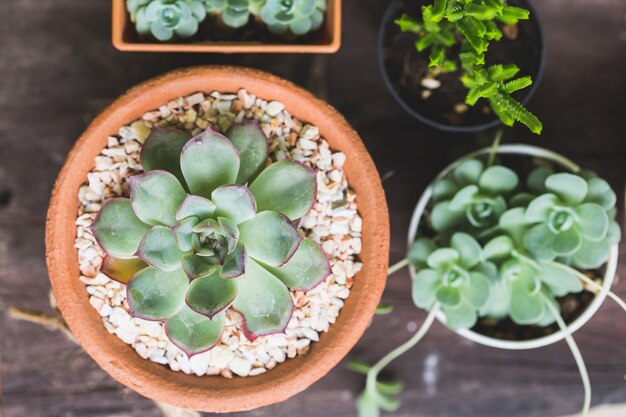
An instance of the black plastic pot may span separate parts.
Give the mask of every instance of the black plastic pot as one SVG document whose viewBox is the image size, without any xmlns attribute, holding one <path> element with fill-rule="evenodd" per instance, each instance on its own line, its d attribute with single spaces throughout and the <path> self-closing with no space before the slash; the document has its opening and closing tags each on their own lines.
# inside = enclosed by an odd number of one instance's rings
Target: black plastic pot
<svg viewBox="0 0 626 417">
<path fill-rule="evenodd" d="M 417 0 L 392 0 L 383 17 L 378 34 L 377 45 L 377 52 L 379 67 L 383 78 L 389 92 L 405 111 L 418 120 L 439 130 L 460 133 L 470 133 L 485 130 L 500 125 L 501 121 L 497 116 L 492 114 L 491 120 L 481 123 L 461 125 L 453 125 L 442 120 L 436 120 L 423 114 L 408 103 L 395 86 L 397 81 L 390 76 L 386 63 L 386 58 L 384 54 L 385 42 L 390 33 L 389 29 L 396 30 L 392 22 L 401 16 L 400 10 L 406 4 L 411 4 L 418 8 L 421 3 Z M 531 16 L 528 22 L 532 31 L 534 40 L 532 47 L 532 70 L 528 73 L 520 73 L 520 75 L 531 75 L 533 79 L 533 85 L 519 93 L 524 94 L 517 97 L 523 104 L 527 103 L 537 88 L 542 76 L 545 58 L 545 52 L 542 29 L 536 11 L 527 0 L 510 0 L 509 3 L 530 10 Z M 498 62 L 504 64 L 509 62 Z M 425 50 L 424 54 L 429 54 Z"/>
</svg>

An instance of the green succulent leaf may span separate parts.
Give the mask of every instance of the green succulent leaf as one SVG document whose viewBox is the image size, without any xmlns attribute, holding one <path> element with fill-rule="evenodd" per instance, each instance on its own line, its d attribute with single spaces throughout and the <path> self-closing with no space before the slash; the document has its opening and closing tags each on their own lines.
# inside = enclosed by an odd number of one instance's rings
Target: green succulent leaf
<svg viewBox="0 0 626 417">
<path fill-rule="evenodd" d="M 446 318 L 446 323 L 448 327 L 454 330 L 458 329 L 471 328 L 476 324 L 477 318 L 476 310 L 471 306 L 465 302 L 463 302 L 453 307 L 442 307 L 442 310 Z"/>
<path fill-rule="evenodd" d="M 247 186 L 243 185 L 227 185 L 216 188 L 210 197 L 217 207 L 215 214 L 229 219 L 237 225 L 244 221 L 254 218 L 256 214 L 256 203 Z"/>
<path fill-rule="evenodd" d="M 558 297 L 564 296 L 570 293 L 577 293 L 583 290 L 583 286 L 576 273 L 566 266 L 559 264 L 541 263 L 541 269 L 537 274 L 538 279 L 547 284 L 554 295 Z"/>
<path fill-rule="evenodd" d="M 554 252 L 557 256 L 569 256 L 573 254 L 581 247 L 583 240 L 581 233 L 577 228 L 572 227 L 566 231 L 561 232 L 553 236 L 553 244 L 552 248 Z"/>
<path fill-rule="evenodd" d="M 408 260 L 415 266 L 422 266 L 426 264 L 429 255 L 436 249 L 436 245 L 429 239 L 423 238 L 419 238 L 414 242 L 409 249 L 407 256 Z"/>
<path fill-rule="evenodd" d="M 447 307 L 453 307 L 459 305 L 461 302 L 461 295 L 459 287 L 442 286 L 437 289 L 435 296 L 436 299 L 442 306 Z"/>
<path fill-rule="evenodd" d="M 587 180 L 588 186 L 588 192 L 584 202 L 594 203 L 598 204 L 606 210 L 612 209 L 616 204 L 616 194 L 605 180 L 597 177 L 593 177 Z"/>
<path fill-rule="evenodd" d="M 484 164 L 479 160 L 475 159 L 472 159 L 464 161 L 455 168 L 452 173 L 457 183 L 458 183 L 462 186 L 473 184 L 477 184 L 481 175 L 484 170 Z"/>
<path fill-rule="evenodd" d="M 551 167 L 543 166 L 535 169 L 531 172 L 527 178 L 527 186 L 532 193 L 539 194 L 543 194 L 547 192 L 545 184 L 547 178 L 555 172 Z"/>
<path fill-rule="evenodd" d="M 248 121 L 233 124 L 225 134 L 233 143 L 239 153 L 241 161 L 240 168 L 236 181 L 239 184 L 244 184 L 254 179 L 267 163 L 268 153 L 268 141 L 263 131 L 260 127 L 257 121 Z"/>
<path fill-rule="evenodd" d="M 116 258 L 128 259 L 134 257 L 143 237 L 150 227 L 144 223 L 136 216 L 131 207 L 130 200 L 122 198 L 112 198 L 105 202 L 93 223 L 91 224 L 90 229 L 99 244 L 104 250 L 108 254 Z"/>
<path fill-rule="evenodd" d="M 578 217 L 578 225 L 580 226 L 582 234 L 585 238 L 591 241 L 596 242 L 603 240 L 607 235 L 609 227 L 609 218 L 604 208 L 598 204 L 592 203 L 585 203 L 578 206 L 575 210 Z"/>
<path fill-rule="evenodd" d="M 450 179 L 445 178 L 438 181 L 433 185 L 432 196 L 433 200 L 437 202 L 446 199 L 451 199 L 456 193 L 459 189 L 458 185 L 454 181 Z"/>
<path fill-rule="evenodd" d="M 532 200 L 527 208 L 525 214 L 526 221 L 530 223 L 542 222 L 547 221 L 550 214 L 552 210 L 558 203 L 558 199 L 556 195 L 552 194 L 544 194 Z"/>
<path fill-rule="evenodd" d="M 138 272 L 130 281 L 127 290 L 129 307 L 133 316 L 149 320 L 166 320 L 176 315 L 184 306 L 185 293 L 186 293 L 189 285 L 187 277 L 181 268 L 168 272 L 161 271 L 152 267 L 148 267 Z"/>
<path fill-rule="evenodd" d="M 532 277 L 526 276 L 511 283 L 511 291 L 510 314 L 511 318 L 515 323 L 523 325 L 534 324 L 540 320 L 544 316 L 545 310 L 545 306 L 540 297 L 534 293 L 534 283 L 530 283 Z"/>
<path fill-rule="evenodd" d="M 285 329 L 291 317 L 293 309 L 293 303 L 290 293 L 285 285 L 280 280 L 250 258 L 246 273 L 237 279 L 239 286 L 239 292 L 233 304 L 233 308 L 243 315 L 245 332 L 249 339 L 253 339 L 259 336 L 281 332 Z M 233 280 L 225 280 L 229 282 Z"/>
<path fill-rule="evenodd" d="M 611 245 L 608 239 L 598 242 L 593 242 L 588 240 L 584 240 L 581 246 L 573 256 L 573 261 L 574 265 L 582 269 L 595 269 L 600 267 L 607 260 Z"/>
<path fill-rule="evenodd" d="M 215 204 L 208 199 L 200 196 L 192 195 L 187 195 L 183 202 L 179 206 L 176 213 L 176 220 L 179 221 L 190 217 L 194 217 L 201 221 L 209 218 L 214 215 L 216 208 Z"/>
<path fill-rule="evenodd" d="M 137 217 L 147 224 L 152 225 L 173 226 L 177 223 L 176 214 L 178 208 L 185 199 L 186 193 L 183 187 L 173 174 L 165 171 L 156 170 L 129 178 L 130 186 L 130 199 L 131 205 Z"/>
<path fill-rule="evenodd" d="M 482 252 L 480 244 L 470 235 L 466 233 L 458 232 L 451 237 L 451 247 L 457 251 L 460 256 L 458 261 L 459 265 L 469 270 L 481 261 L 481 256 Z"/>
<path fill-rule="evenodd" d="M 524 236 L 524 245 L 529 252 L 536 258 L 540 260 L 553 260 L 556 255 L 553 250 L 554 242 L 554 234 L 545 223 L 541 223 L 530 228 Z"/>
<path fill-rule="evenodd" d="M 165 329 L 168 337 L 174 344 L 186 353 L 188 357 L 204 352 L 212 348 L 220 341 L 224 328 L 225 321 L 224 314 L 220 314 L 210 319 L 193 311 L 189 307 L 185 306 L 178 314 L 168 320 L 165 325 Z"/>
<path fill-rule="evenodd" d="M 144 171 L 162 170 L 169 172 L 175 176 L 184 187 L 186 184 L 180 166 L 180 152 L 191 136 L 186 132 L 174 129 L 170 129 L 154 128 L 142 146 L 140 157 L 140 161 Z"/>
<path fill-rule="evenodd" d="M 446 230 L 448 230 L 457 225 L 465 218 L 465 213 L 461 211 L 455 211 L 450 208 L 450 201 L 443 201 L 434 205 L 431 215 L 431 222 L 434 229 L 439 232 Z"/>
<path fill-rule="evenodd" d="M 237 245 L 234 250 L 227 254 L 226 256 L 220 272 L 220 278 L 225 279 L 229 279 L 236 278 L 244 274 L 247 266 L 248 261 L 248 257 L 245 248 L 241 245 Z"/>
<path fill-rule="evenodd" d="M 266 269 L 283 282 L 289 289 L 308 291 L 316 286 L 329 276 L 332 271 L 328 260 L 320 247 L 313 240 L 306 238 L 301 243 L 293 256 L 285 264 L 278 268 L 271 267 L 267 266 Z"/>
<path fill-rule="evenodd" d="M 464 285 L 463 290 L 463 294 L 465 301 L 476 309 L 479 309 L 487 302 L 490 295 L 490 288 L 491 286 L 489 278 L 484 274 L 477 272 L 470 272 L 470 280 L 468 284 Z"/>
<path fill-rule="evenodd" d="M 221 229 L 225 234 L 225 238 L 227 242 L 227 253 L 231 254 L 230 253 L 234 251 L 239 241 L 240 232 L 235 222 L 230 219 L 223 217 L 218 217 L 218 223 Z"/>
<path fill-rule="evenodd" d="M 143 260 L 137 258 L 125 259 L 121 259 L 108 255 L 103 258 L 101 269 L 102 273 L 112 279 L 123 284 L 127 284 L 136 273 L 148 266 Z"/>
<path fill-rule="evenodd" d="M 317 191 L 316 175 L 314 170 L 296 162 L 288 161 L 280 161 L 272 164 L 262 171 L 249 188 L 256 201 L 258 211 L 274 211 L 284 214 L 292 220 L 298 219 L 306 214 L 315 202 Z"/>
<path fill-rule="evenodd" d="M 421 269 L 415 276 L 412 282 L 412 296 L 414 304 L 419 308 L 421 308 L 429 310 L 434 304 L 436 300 L 436 292 L 440 284 L 440 276 L 438 272 L 431 269 Z"/>
<path fill-rule="evenodd" d="M 183 269 L 186 274 L 190 280 L 196 280 L 194 279 L 205 277 L 214 273 L 219 267 L 218 265 L 212 264 L 205 259 L 205 257 L 192 254 L 185 254 L 181 259 Z"/>
<path fill-rule="evenodd" d="M 282 265 L 288 261 L 296 251 L 301 243 L 302 239 L 297 230 L 288 218 L 282 214 L 271 211 L 265 211 L 256 215 L 256 217 L 240 224 L 239 228 L 241 239 L 251 257 L 270 266 L 277 267 Z"/>
<path fill-rule="evenodd" d="M 199 219 L 195 217 L 187 217 L 176 224 L 172 229 L 178 248 L 183 252 L 190 252 L 193 248 L 191 242 L 192 241 L 193 229 L 199 222 Z"/>
<path fill-rule="evenodd" d="M 487 243 L 484 247 L 482 253 L 484 259 L 489 260 L 493 260 L 497 261 L 510 255 L 511 252 L 514 248 L 514 244 L 510 237 L 505 235 L 501 235 L 494 238 Z"/>
<path fill-rule="evenodd" d="M 441 248 L 432 252 L 429 256 L 427 260 L 428 266 L 434 269 L 443 269 L 457 263 L 460 259 L 460 255 L 458 251 L 454 249 L 450 248 Z"/>
<path fill-rule="evenodd" d="M 561 199 L 570 204 L 578 204 L 582 202 L 587 194 L 588 190 L 587 182 L 582 178 L 576 175 L 567 173 L 558 173 L 550 176 L 546 179 L 545 185 L 547 189 L 560 197 Z"/>
<path fill-rule="evenodd" d="M 223 279 L 219 277 L 219 273 L 217 271 L 208 276 L 196 279 L 192 281 L 186 294 L 185 299 L 186 304 L 194 311 L 207 317 L 212 318 L 229 307 L 237 297 L 239 284 L 238 280 Z"/>
<path fill-rule="evenodd" d="M 193 194 L 209 198 L 214 190 L 221 185 L 235 183 L 239 171 L 240 163 L 238 152 L 233 143 L 219 133 L 209 129 L 201 134 L 189 140 L 182 150 L 180 158 L 182 171 L 190 190 Z"/>
<path fill-rule="evenodd" d="M 484 171 L 479 180 L 479 185 L 481 190 L 484 190 L 490 193 L 495 194 L 507 193 L 515 189 L 518 185 L 518 178 L 516 173 L 510 169 L 503 166 L 492 166 Z"/>
<path fill-rule="evenodd" d="M 183 253 L 179 248 L 173 231 L 169 228 L 162 226 L 153 226 L 146 234 L 141 242 L 137 251 L 137 256 L 153 267 L 162 271 L 171 272 L 181 267 L 181 258 Z"/>
<path fill-rule="evenodd" d="M 454 198 L 451 200 L 449 208 L 454 211 L 461 211 L 470 204 L 471 204 L 478 194 L 479 190 L 477 185 L 467 185 L 455 194 Z"/>
</svg>

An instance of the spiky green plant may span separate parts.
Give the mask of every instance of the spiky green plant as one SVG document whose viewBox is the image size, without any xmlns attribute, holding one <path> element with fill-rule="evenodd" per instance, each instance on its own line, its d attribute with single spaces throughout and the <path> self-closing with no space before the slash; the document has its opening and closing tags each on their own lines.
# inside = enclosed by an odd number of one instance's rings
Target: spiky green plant
<svg viewBox="0 0 626 417">
<path fill-rule="evenodd" d="M 477 159 L 464 160 L 433 185 L 430 216 L 425 215 L 423 220 L 427 225 L 409 249 L 406 259 L 391 267 L 390 273 L 409 263 L 415 270 L 412 293 L 415 305 L 430 312 L 424 324 L 411 339 L 391 352 L 372 367 L 359 363 L 351 363 L 351 368 L 368 375 L 366 385 L 357 402 L 360 417 L 378 416 L 381 410 L 392 411 L 400 407 L 394 391 L 389 389 L 389 383 L 378 381 L 378 375 L 385 366 L 419 342 L 439 311 L 445 316 L 447 325 L 455 330 L 472 328 L 479 317 L 498 319 L 509 318 L 518 325 L 548 326 L 556 322 L 564 333 L 578 365 L 585 388 L 584 415 L 589 408 L 590 390 L 584 362 L 566 324 L 560 315 L 558 298 L 592 288 L 597 291 L 606 291 L 584 273 L 602 266 L 608 259 L 611 249 L 620 239 L 620 229 L 615 220 L 616 196 L 608 183 L 589 172 L 571 173 L 557 172 L 546 166 L 535 168 L 521 184 L 516 173 L 508 167 L 492 164 L 493 153 L 487 163 Z M 626 304 L 611 292 L 607 293 L 626 310 Z M 396 382 L 390 386 L 402 387 Z"/>
<path fill-rule="evenodd" d="M 191 37 L 197 33 L 199 25 L 206 17 L 206 10 L 201 0 L 127 0 L 127 8 L 131 16 L 131 20 L 135 25 L 137 32 L 141 35 L 149 35 L 160 41 L 168 41 L 172 39 L 176 36 L 183 38 Z"/>
<path fill-rule="evenodd" d="M 208 13 L 212 14 L 219 15 L 225 25 L 234 28 L 239 28 L 247 24 L 251 15 L 258 15 L 265 0 L 204 0 L 206 7 Z"/>
<path fill-rule="evenodd" d="M 190 356 L 208 350 L 219 342 L 224 325 L 224 312 L 228 307 L 241 314 L 245 333 L 250 340 L 262 335 L 282 332 L 291 318 L 293 304 L 289 289 L 308 290 L 320 282 L 330 274 L 329 262 L 319 246 L 310 239 L 301 237 L 293 222 L 306 214 L 316 199 L 316 174 L 312 169 L 293 161 L 280 161 L 267 165 L 268 147 L 266 138 L 256 122 L 235 123 L 224 136 L 210 129 L 193 138 L 183 131 L 155 128 L 142 147 L 141 160 L 145 173 L 129 178 L 130 198 L 114 198 L 106 201 L 90 229 L 106 254 L 101 271 L 111 278 L 127 285 L 127 300 L 133 316 L 150 320 L 163 321 L 170 340 Z"/>
<path fill-rule="evenodd" d="M 541 121 L 510 95 L 533 84 L 530 76 L 512 79 L 520 70 L 513 64 L 495 65 L 485 68 L 485 57 L 491 41 L 499 41 L 503 36 L 497 22 L 504 24 L 515 24 L 530 17 L 530 12 L 526 9 L 507 5 L 506 0 L 433 0 L 433 3 L 422 7 L 421 20 L 417 20 L 405 14 L 395 21 L 402 31 L 415 33 L 418 38 L 414 45 L 419 52 L 430 50 L 429 66 L 437 71 L 446 72 L 456 71 L 460 65 L 462 72 L 460 79 L 468 91 L 465 103 L 473 107 L 481 98 L 487 99 L 493 111 L 505 125 L 512 126 L 516 121 L 526 125 L 533 133 L 540 134 L 542 130 Z M 458 55 L 452 56 L 451 50 L 459 43 L 461 39 Z"/>
<path fill-rule="evenodd" d="M 295 35 L 302 35 L 318 29 L 322 25 L 326 8 L 326 0 L 267 0 L 260 10 L 260 16 L 263 22 L 267 24 L 270 31 L 279 34 L 284 34 L 289 32 Z"/>
</svg>

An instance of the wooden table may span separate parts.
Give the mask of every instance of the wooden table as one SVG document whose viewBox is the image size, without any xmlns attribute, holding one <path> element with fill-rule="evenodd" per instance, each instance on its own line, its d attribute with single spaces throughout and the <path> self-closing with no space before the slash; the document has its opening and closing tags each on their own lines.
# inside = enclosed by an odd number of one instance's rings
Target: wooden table
<svg viewBox="0 0 626 417">
<path fill-rule="evenodd" d="M 142 80 L 175 68 L 200 64 L 228 63 L 262 68 L 306 86 L 338 108 L 360 133 L 385 180 L 392 222 L 391 261 L 403 258 L 407 226 L 414 204 L 427 182 L 453 158 L 488 142 L 471 136 L 447 135 L 429 129 L 404 114 L 385 90 L 376 63 L 375 37 L 386 0 L 346 0 L 344 8 L 344 44 L 335 56 L 253 55 L 244 56 L 128 54 L 115 51 L 110 43 L 110 2 L 105 0 L 0 0 L 0 375 L 2 384 L 0 407 L 6 417 L 161 416 L 154 404 L 114 382 L 78 347 L 61 335 L 38 326 L 9 319 L 7 307 L 48 309 L 48 283 L 44 261 L 44 218 L 53 181 L 70 147 L 93 117 L 123 91 Z M 538 138 L 521 129 L 506 131 L 505 140 L 536 144 L 557 150 L 606 177 L 623 197 L 626 151 L 625 116 L 626 76 L 626 2 L 622 0 L 554 0 L 534 2 L 543 23 L 547 47 L 545 78 L 529 106 L 544 121 L 544 134 Z M 582 389 L 576 367 L 565 343 L 527 352 L 507 352 L 474 345 L 436 323 L 420 346 L 392 365 L 390 371 L 409 384 L 397 416 L 468 417 L 547 417 L 576 412 L 582 404 Z M 626 316 L 613 302 L 607 302 L 592 321 L 575 335 L 588 364 L 594 391 L 593 404 L 626 402 Z M 307 391 L 284 403 L 246 414 L 252 416 L 354 416 L 354 397 L 364 380 L 340 366 Z M 366 360 L 374 360 L 411 335 L 406 327 L 421 323 L 425 315 L 408 298 L 409 278 L 405 271 L 391 278 L 383 300 L 396 306 L 392 315 L 377 318 L 352 354 Z M 622 244 L 619 274 L 626 274 L 626 244 Z M 626 283 L 618 281 L 614 288 L 622 297 L 626 296 Z"/>
</svg>

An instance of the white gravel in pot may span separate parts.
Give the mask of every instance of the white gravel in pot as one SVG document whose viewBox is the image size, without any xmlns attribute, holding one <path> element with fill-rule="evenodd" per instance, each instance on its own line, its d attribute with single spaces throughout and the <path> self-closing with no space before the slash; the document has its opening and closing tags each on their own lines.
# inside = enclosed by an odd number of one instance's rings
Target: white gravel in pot
<svg viewBox="0 0 626 417">
<path fill-rule="evenodd" d="M 118 135 L 109 137 L 107 145 L 95 159 L 95 164 L 78 194 L 80 204 L 76 222 L 77 228 L 76 246 L 81 274 L 80 278 L 86 285 L 91 304 L 99 313 L 107 330 L 134 348 L 141 357 L 168 366 L 173 370 L 197 375 L 252 376 L 261 374 L 290 358 L 306 353 L 313 342 L 334 323 L 350 291 L 355 276 L 362 266 L 359 260 L 362 220 L 358 213 L 355 193 L 350 189 L 343 168 L 346 158 L 342 152 L 333 152 L 316 127 L 295 119 L 279 101 L 268 102 L 241 89 L 237 94 L 197 93 L 168 102 L 156 110 L 146 113 L 141 119 L 121 128 Z M 127 303 L 125 286 L 110 279 L 99 272 L 104 254 L 87 228 L 107 197 L 128 196 L 126 178 L 142 171 L 138 153 L 152 126 L 181 128 L 195 135 L 209 126 L 223 133 L 233 122 L 245 119 L 257 119 L 270 142 L 270 157 L 273 161 L 290 158 L 305 163 L 318 171 L 318 198 L 312 209 L 301 221 L 300 232 L 318 242 L 330 259 L 333 273 L 321 284 L 309 292 L 291 291 L 296 309 L 285 333 L 260 337 L 253 342 L 248 341 L 243 334 L 240 316 L 229 311 L 226 315 L 226 328 L 220 343 L 212 350 L 189 358 L 166 338 L 163 324 L 130 317 Z"/>
</svg>

